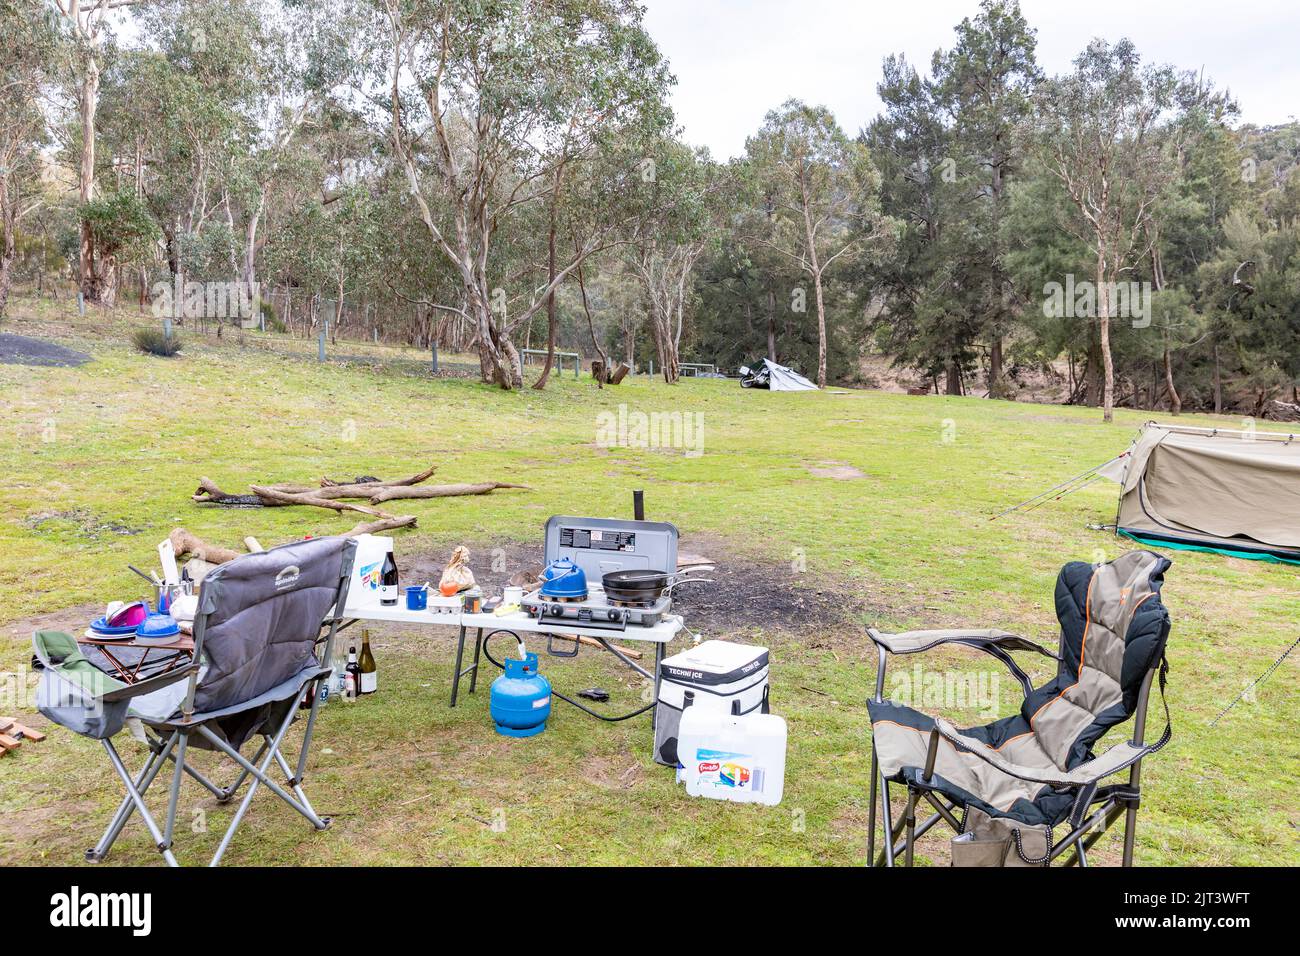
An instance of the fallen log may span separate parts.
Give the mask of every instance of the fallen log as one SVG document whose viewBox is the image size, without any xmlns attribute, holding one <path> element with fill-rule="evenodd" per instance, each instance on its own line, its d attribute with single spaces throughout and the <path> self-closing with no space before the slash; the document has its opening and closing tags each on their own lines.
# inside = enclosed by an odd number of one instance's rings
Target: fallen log
<svg viewBox="0 0 1300 956">
<path fill-rule="evenodd" d="M 284 494 L 295 495 L 311 494 L 317 497 L 330 499 L 343 498 L 369 498 L 377 489 L 393 487 L 405 487 L 421 483 L 429 478 L 437 470 L 435 464 L 421 472 L 401 478 L 360 482 L 339 483 L 327 477 L 321 477 L 319 487 L 297 483 L 281 483 L 256 486 Z M 201 477 L 192 499 L 198 503 L 275 507 L 289 505 L 282 499 L 260 495 L 234 494 L 226 492 L 208 477 Z"/>
<path fill-rule="evenodd" d="M 528 485 L 490 481 L 488 482 L 452 484 L 431 486 L 407 487 L 391 487 L 382 489 L 368 498 L 372 505 L 395 499 L 422 499 L 486 494 L 498 489 L 529 489 Z"/>
<path fill-rule="evenodd" d="M 379 518 L 394 518 L 391 514 L 369 506 L 343 500 L 326 498 L 314 493 L 302 493 L 294 494 L 283 492 L 269 486 L 251 485 L 250 489 L 259 497 L 287 505 L 309 505 L 339 511 L 356 511 Z"/>
<path fill-rule="evenodd" d="M 189 555 L 212 564 L 223 564 L 241 555 L 239 551 L 209 544 L 190 532 L 183 528 L 174 528 L 168 537 L 177 556 Z"/>
<path fill-rule="evenodd" d="M 255 495 L 227 493 L 206 477 L 200 477 L 197 489 L 191 497 L 197 503 L 211 503 L 229 505 L 240 505 L 250 507 L 277 506 L 278 502 L 268 502 Z"/>
</svg>

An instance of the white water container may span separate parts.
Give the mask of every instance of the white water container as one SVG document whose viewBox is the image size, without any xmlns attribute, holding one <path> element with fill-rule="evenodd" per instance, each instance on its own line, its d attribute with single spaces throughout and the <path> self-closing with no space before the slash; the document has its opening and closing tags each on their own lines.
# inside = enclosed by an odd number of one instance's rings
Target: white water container
<svg viewBox="0 0 1300 956">
<path fill-rule="evenodd" d="M 736 716 L 705 707 L 688 706 L 682 714 L 679 727 L 678 752 L 687 794 L 737 802 L 776 805 L 781 801 L 783 791 L 787 729 L 784 719 L 775 715 L 758 713 Z"/>
</svg>

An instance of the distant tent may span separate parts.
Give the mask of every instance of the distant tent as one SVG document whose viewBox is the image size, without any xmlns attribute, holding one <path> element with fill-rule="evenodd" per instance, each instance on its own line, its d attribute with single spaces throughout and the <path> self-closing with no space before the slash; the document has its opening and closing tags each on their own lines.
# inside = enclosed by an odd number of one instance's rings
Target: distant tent
<svg viewBox="0 0 1300 956">
<path fill-rule="evenodd" d="M 817 390 L 817 386 L 806 378 L 786 367 L 775 363 L 765 358 L 755 370 L 745 367 L 740 368 L 742 388 L 763 388 L 775 391 Z"/>
<path fill-rule="evenodd" d="M 1128 453 L 1097 472 L 1122 484 L 1115 532 L 1139 542 L 1159 546 L 1209 551 L 1256 559 L 1300 563 L 1300 435 L 1167 425 L 1151 422 L 1145 426 Z"/>
</svg>

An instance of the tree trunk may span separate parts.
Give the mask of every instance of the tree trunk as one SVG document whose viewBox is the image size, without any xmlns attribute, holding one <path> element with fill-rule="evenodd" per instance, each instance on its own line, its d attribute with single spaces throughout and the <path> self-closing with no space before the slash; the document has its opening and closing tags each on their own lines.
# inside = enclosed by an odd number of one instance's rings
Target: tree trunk
<svg viewBox="0 0 1300 956">
<path fill-rule="evenodd" d="M 0 252 L 0 317 L 5 316 L 12 280 L 12 266 L 16 256 L 16 231 L 18 196 L 10 194 L 8 187 L 4 180 L 0 178 L 0 224 L 4 231 L 4 244 Z"/>
<path fill-rule="evenodd" d="M 10 245 L 11 233 L 6 236 L 5 250 L 0 256 L 0 318 L 5 315 L 12 279 L 12 264 L 14 260 L 14 255 Z"/>
<path fill-rule="evenodd" d="M 1223 407 L 1221 365 L 1219 346 L 1216 339 L 1213 346 L 1213 395 L 1214 411 L 1217 415 L 1222 413 Z"/>
<path fill-rule="evenodd" d="M 1169 397 L 1170 411 L 1173 416 L 1179 416 L 1181 409 L 1181 400 L 1174 383 L 1172 369 L 1170 349 L 1166 347 L 1163 354 L 1163 361 L 1165 381 L 1165 386 Z"/>
<path fill-rule="evenodd" d="M 818 365 L 817 384 L 819 388 L 824 388 L 826 384 L 827 372 L 827 349 L 825 311 L 820 269 L 815 268 L 813 276 L 818 323 Z"/>
<path fill-rule="evenodd" d="M 945 372 L 946 377 L 945 386 L 945 393 L 948 395 L 960 396 L 962 393 L 960 371 L 958 364 L 954 361 L 950 361 L 947 366 Z"/>
<path fill-rule="evenodd" d="M 79 172 L 79 200 L 84 205 L 94 198 L 95 178 L 95 127 L 99 90 L 99 67 L 93 56 L 87 56 L 85 75 L 82 82 L 80 101 L 80 116 L 82 127 L 82 145 Z M 79 258 L 79 276 L 80 288 L 87 301 L 97 301 L 100 294 L 99 285 L 95 272 L 93 236 L 89 222 L 83 220 L 80 229 Z"/>
<path fill-rule="evenodd" d="M 769 287 L 767 294 L 767 359 L 776 364 L 776 298 L 775 291 Z"/>
<path fill-rule="evenodd" d="M 1096 267 L 1096 292 L 1098 311 L 1099 338 L 1098 342 L 1103 362 L 1102 404 L 1104 421 L 1108 423 L 1113 422 L 1114 380 L 1114 369 L 1110 343 L 1110 305 L 1105 273 L 1105 256 L 1099 255 Z"/>
<path fill-rule="evenodd" d="M 533 387 L 539 391 L 546 387 L 554 362 L 555 356 L 557 325 L 556 290 L 552 287 L 548 294 L 546 307 L 547 317 L 547 353 L 541 374 Z M 557 270 L 556 245 L 557 221 L 557 206 L 559 199 L 560 175 L 561 166 L 556 173 L 554 189 L 551 199 L 548 234 L 548 284 L 554 282 Z"/>
<path fill-rule="evenodd" d="M 593 347 L 597 353 L 604 377 L 598 379 L 598 384 L 603 385 L 613 371 L 609 358 L 599 341 L 594 328 L 594 320 L 590 307 L 585 284 L 584 270 L 580 265 L 576 270 L 576 276 L 579 288 L 584 313 L 586 318 Z"/>
<path fill-rule="evenodd" d="M 245 241 L 243 271 L 243 279 L 250 297 L 256 302 L 261 299 L 256 293 L 256 274 L 255 270 L 256 250 L 256 240 L 265 199 L 259 199 L 258 204 L 250 215 L 245 232 Z"/>
<path fill-rule="evenodd" d="M 988 393 L 990 398 L 1001 397 L 1001 381 L 1003 373 L 1003 345 L 1001 336 L 995 333 L 990 343 L 988 379 Z"/>
</svg>

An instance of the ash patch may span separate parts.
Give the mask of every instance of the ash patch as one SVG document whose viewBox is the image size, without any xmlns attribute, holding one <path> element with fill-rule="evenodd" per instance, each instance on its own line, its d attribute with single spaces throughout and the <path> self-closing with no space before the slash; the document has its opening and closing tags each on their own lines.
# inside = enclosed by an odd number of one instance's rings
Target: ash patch
<svg viewBox="0 0 1300 956">
<path fill-rule="evenodd" d="M 91 361 L 90 355 L 44 340 L 6 333 L 0 335 L 0 364 L 11 364 L 48 367 L 77 367 Z"/>
<path fill-rule="evenodd" d="M 715 563 L 713 572 L 695 572 L 694 576 L 711 579 L 712 583 L 684 584 L 673 591 L 673 609 L 685 615 L 690 630 L 718 637 L 758 630 L 797 633 L 848 628 L 858 633 L 866 616 L 878 616 L 884 608 L 867 600 L 857 585 L 791 572 L 789 564 L 763 561 L 737 553 L 716 538 L 684 537 L 679 543 L 679 555 L 698 555 Z M 543 546 L 504 540 L 466 543 L 475 577 L 487 596 L 499 595 L 512 576 L 521 572 L 540 572 L 543 566 Z M 428 581 L 435 589 L 454 547 L 462 542 L 451 541 L 415 552 L 398 553 L 399 572 L 404 583 L 419 584 Z"/>
<path fill-rule="evenodd" d="M 715 569 L 710 573 L 697 572 L 698 576 L 712 579 L 712 584 L 683 585 L 674 591 L 674 610 L 682 612 L 692 630 L 704 632 L 711 636 L 758 630 L 806 633 L 810 631 L 831 630 L 849 626 L 860 628 L 863 617 L 873 610 L 867 601 L 847 587 L 818 581 L 807 575 L 792 575 L 789 565 L 758 562 L 747 559 L 721 560 L 715 556 Z"/>
</svg>

